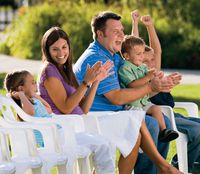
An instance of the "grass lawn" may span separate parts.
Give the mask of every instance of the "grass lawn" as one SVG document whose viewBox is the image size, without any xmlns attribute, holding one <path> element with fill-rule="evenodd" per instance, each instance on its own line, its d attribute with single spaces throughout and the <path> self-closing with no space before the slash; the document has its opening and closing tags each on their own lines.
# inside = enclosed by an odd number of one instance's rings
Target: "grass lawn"
<svg viewBox="0 0 200 174">
<path fill-rule="evenodd" d="M 200 85 L 179 85 L 172 90 L 172 94 L 174 97 L 175 101 L 188 101 L 195 102 L 199 107 L 200 109 L 200 95 L 199 88 L 200 90 Z M 176 151 L 175 142 L 171 142 L 173 143 L 170 143 L 170 150 L 168 154 L 167 160 L 170 161 L 170 160 L 175 152 Z M 3 90 L 3 80 L 5 76 L 5 74 L 0 74 L 0 93 L 1 95 L 5 95 L 5 90 Z M 181 110 L 179 110 L 180 113 L 185 114 L 185 112 Z M 55 174 L 56 174 L 56 170 L 54 169 L 52 173 Z M 118 152 L 117 155 L 118 156 L 119 156 Z"/>
</svg>

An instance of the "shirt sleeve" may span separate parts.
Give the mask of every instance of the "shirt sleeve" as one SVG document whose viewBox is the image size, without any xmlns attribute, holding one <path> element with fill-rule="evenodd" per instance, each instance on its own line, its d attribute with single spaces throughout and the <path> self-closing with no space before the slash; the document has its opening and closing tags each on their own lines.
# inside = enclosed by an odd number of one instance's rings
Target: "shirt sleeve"
<svg viewBox="0 0 200 174">
<path fill-rule="evenodd" d="M 137 79 L 135 74 L 130 67 L 125 64 L 121 66 L 118 73 L 119 73 L 119 78 L 121 83 L 122 83 L 126 86 L 127 86 L 133 81 Z"/>
<path fill-rule="evenodd" d="M 46 72 L 47 77 L 54 77 L 58 79 L 60 79 L 59 76 L 60 78 L 60 74 L 58 70 L 55 65 L 54 65 L 50 63 L 47 65 Z"/>
</svg>

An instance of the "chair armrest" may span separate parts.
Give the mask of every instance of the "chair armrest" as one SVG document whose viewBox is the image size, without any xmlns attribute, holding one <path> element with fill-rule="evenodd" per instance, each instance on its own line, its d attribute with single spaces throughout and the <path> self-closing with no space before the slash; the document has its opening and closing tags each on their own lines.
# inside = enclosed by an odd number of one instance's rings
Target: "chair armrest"
<svg viewBox="0 0 200 174">
<path fill-rule="evenodd" d="M 96 116 L 94 115 L 87 115 L 83 116 L 83 118 L 85 126 L 86 132 L 88 132 L 94 134 L 101 134 L 101 132 L 98 120 Z"/>
<path fill-rule="evenodd" d="M 112 111 L 100 111 L 96 112 L 89 112 L 85 115 L 90 116 L 90 115 L 93 116 L 100 116 L 108 114 L 114 112 Z"/>
<path fill-rule="evenodd" d="M 190 102 L 175 102 L 175 108 L 182 108 L 186 110 L 189 116 L 193 117 L 197 117 L 198 119 L 198 105 L 196 103 Z"/>
<path fill-rule="evenodd" d="M 100 111 L 96 112 L 89 112 L 83 117 L 86 129 L 87 132 L 97 134 L 101 134 L 101 130 L 99 124 L 98 117 L 104 116 L 108 114 L 113 113 L 113 111 Z"/>
</svg>

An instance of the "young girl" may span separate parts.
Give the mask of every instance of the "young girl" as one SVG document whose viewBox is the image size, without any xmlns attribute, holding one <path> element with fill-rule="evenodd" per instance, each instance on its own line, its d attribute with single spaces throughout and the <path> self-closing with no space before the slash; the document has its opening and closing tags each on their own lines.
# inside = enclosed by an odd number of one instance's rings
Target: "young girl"
<svg viewBox="0 0 200 174">
<path fill-rule="evenodd" d="M 52 110 L 51 109 L 50 105 L 38 95 L 36 93 L 37 89 L 36 84 L 34 80 L 34 77 L 27 71 L 23 70 L 21 71 L 17 71 L 7 74 L 4 81 L 4 85 L 7 91 L 20 107 L 28 114 L 32 116 L 39 117 L 51 117 Z M 112 155 L 112 150 L 111 150 L 109 142 L 108 142 L 101 136 L 96 136 L 84 134 L 82 133 L 81 135 L 77 135 L 77 141 L 80 142 L 78 139 L 82 139 L 87 138 L 87 140 L 92 146 L 93 147 L 89 149 L 95 154 L 94 161 L 96 168 L 97 173 L 107 174 L 108 173 L 114 173 L 115 171 L 115 162 Z M 39 145 L 43 147 L 43 141 L 41 135 L 38 131 L 35 131 L 36 140 Z M 58 126 L 58 128 L 62 128 L 60 127 Z"/>
</svg>

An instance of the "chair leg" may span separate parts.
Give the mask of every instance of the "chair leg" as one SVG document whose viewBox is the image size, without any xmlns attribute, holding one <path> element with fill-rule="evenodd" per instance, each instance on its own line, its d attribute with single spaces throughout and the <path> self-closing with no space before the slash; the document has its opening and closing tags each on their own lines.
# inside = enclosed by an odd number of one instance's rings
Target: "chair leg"
<svg viewBox="0 0 200 174">
<path fill-rule="evenodd" d="M 32 169 L 32 174 L 41 174 L 41 168 L 34 168 L 36 169 Z"/>
<path fill-rule="evenodd" d="M 67 173 L 66 170 L 66 164 L 62 165 L 58 165 L 57 167 L 59 174 L 66 174 Z"/>
<path fill-rule="evenodd" d="M 81 173 L 87 174 L 91 174 L 92 170 L 91 170 L 89 157 L 85 157 L 87 158 L 82 158 L 78 159 L 78 164 L 80 172 Z"/>
<path fill-rule="evenodd" d="M 188 164 L 187 149 L 187 138 L 185 134 L 179 132 L 179 137 L 176 141 L 177 150 L 177 154 L 178 160 L 179 170 L 185 173 L 188 173 Z"/>
</svg>

